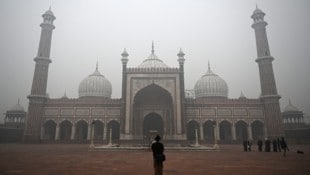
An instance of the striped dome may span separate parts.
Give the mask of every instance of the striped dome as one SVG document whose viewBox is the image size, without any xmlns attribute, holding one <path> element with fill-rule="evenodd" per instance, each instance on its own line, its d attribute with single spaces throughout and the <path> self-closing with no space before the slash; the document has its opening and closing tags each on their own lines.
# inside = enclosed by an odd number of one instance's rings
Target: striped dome
<svg viewBox="0 0 310 175">
<path fill-rule="evenodd" d="M 95 72 L 84 79 L 82 81 L 79 86 L 79 97 L 104 97 L 111 98 L 112 90 L 112 86 L 109 80 L 108 80 L 98 71 L 98 67 L 97 66 Z"/>
<path fill-rule="evenodd" d="M 197 81 L 194 88 L 195 96 L 196 98 L 207 97 L 226 97 L 227 99 L 228 93 L 228 87 L 226 82 L 220 77 L 212 72 L 209 65 L 209 67 L 207 73 L 200 78 L 201 79 Z"/>
</svg>

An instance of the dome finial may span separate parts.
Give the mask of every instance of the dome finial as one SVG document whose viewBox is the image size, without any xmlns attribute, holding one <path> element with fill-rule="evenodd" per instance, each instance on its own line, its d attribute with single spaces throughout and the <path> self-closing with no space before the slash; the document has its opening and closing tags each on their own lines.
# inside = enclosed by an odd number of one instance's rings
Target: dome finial
<svg viewBox="0 0 310 175">
<path fill-rule="evenodd" d="M 18 98 L 18 105 L 20 102 L 20 98 Z"/>
<path fill-rule="evenodd" d="M 256 9 L 258 9 L 258 6 L 256 2 Z"/>
<path fill-rule="evenodd" d="M 289 97 L 289 103 L 291 106 L 291 99 Z"/>
<path fill-rule="evenodd" d="M 96 65 L 96 69 L 98 72 L 98 59 Z"/>
<path fill-rule="evenodd" d="M 210 65 L 210 61 L 208 59 L 208 71 L 210 71 L 211 70 Z"/>
<path fill-rule="evenodd" d="M 153 55 L 154 53 L 154 41 L 152 41 L 152 51 L 151 51 Z"/>
</svg>

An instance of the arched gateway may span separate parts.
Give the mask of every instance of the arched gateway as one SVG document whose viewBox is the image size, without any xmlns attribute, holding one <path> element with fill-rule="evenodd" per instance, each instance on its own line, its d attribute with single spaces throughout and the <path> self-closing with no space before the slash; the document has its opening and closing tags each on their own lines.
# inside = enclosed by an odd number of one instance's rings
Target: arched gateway
<svg viewBox="0 0 310 175">
<path fill-rule="evenodd" d="M 143 136 L 146 137 L 151 133 L 149 132 L 156 132 L 161 135 L 163 135 L 164 131 L 163 128 L 163 121 L 160 115 L 159 115 L 155 113 L 150 113 L 144 118 L 143 127 Z"/>
<path fill-rule="evenodd" d="M 144 138 L 149 135 L 149 131 L 157 131 L 161 136 L 170 135 L 173 133 L 174 128 L 173 107 L 171 95 L 166 90 L 159 86 L 155 84 L 151 84 L 137 92 L 134 99 L 133 112 L 133 133 L 135 137 L 140 139 Z"/>
</svg>

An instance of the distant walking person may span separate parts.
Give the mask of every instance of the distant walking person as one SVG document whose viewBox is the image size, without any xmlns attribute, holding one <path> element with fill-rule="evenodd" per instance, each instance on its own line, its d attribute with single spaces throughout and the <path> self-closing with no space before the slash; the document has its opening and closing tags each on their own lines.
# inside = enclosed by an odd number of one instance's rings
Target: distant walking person
<svg viewBox="0 0 310 175">
<path fill-rule="evenodd" d="M 281 148 L 282 148 L 284 153 L 283 156 L 286 157 L 286 151 L 289 151 L 287 144 L 284 138 L 285 137 L 282 137 L 280 143 L 281 144 Z"/>
<path fill-rule="evenodd" d="M 243 143 L 244 152 L 247 152 L 248 148 L 248 144 L 247 140 L 244 140 Z"/>
<path fill-rule="evenodd" d="M 277 152 L 278 144 L 277 145 L 277 140 L 275 139 L 274 138 L 272 142 L 273 146 L 273 152 Z"/>
<path fill-rule="evenodd" d="M 277 139 L 278 151 L 281 152 L 281 148 L 280 139 L 278 137 Z"/>
<path fill-rule="evenodd" d="M 154 167 L 155 175 L 162 175 L 163 173 L 163 161 L 165 161 L 165 156 L 163 152 L 164 152 L 164 145 L 158 141 L 162 138 L 158 135 L 155 137 L 155 141 L 157 141 L 153 143 L 151 148 L 152 148 L 153 155 Z"/>
<path fill-rule="evenodd" d="M 265 143 L 265 152 L 270 152 L 270 148 L 271 142 L 268 138 L 266 138 Z"/>
<path fill-rule="evenodd" d="M 257 145 L 258 143 L 258 151 L 261 152 L 262 152 L 262 149 L 263 143 L 261 139 L 259 139 Z"/>
</svg>

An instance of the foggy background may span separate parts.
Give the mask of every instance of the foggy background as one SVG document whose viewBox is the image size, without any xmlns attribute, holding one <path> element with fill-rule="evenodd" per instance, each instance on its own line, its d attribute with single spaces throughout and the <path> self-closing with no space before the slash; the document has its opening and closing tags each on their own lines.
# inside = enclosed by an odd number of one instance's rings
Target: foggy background
<svg viewBox="0 0 310 175">
<path fill-rule="evenodd" d="M 275 59 L 273 66 L 279 95 L 282 111 L 290 99 L 294 105 L 305 113 L 310 114 L 310 72 L 309 68 L 310 44 L 310 1 L 305 0 L 171 0 L 54 0 L 0 0 L 0 122 L 3 122 L 4 113 L 16 104 L 19 98 L 21 103 L 27 111 L 28 101 L 26 96 L 30 94 L 35 63 L 33 59 L 37 53 L 41 29 L 40 24 L 43 20 L 41 16 L 51 5 L 56 19 L 53 23 L 56 27 L 53 34 L 48 81 L 47 92 L 51 98 L 60 98 L 66 93 L 69 98 L 78 98 L 78 84 L 95 70 L 97 60 L 100 72 L 112 83 L 112 98 L 121 98 L 121 79 L 122 67 L 120 55 L 125 47 L 129 55 L 128 67 L 135 67 L 148 57 L 151 52 L 151 43 L 154 39 L 156 55 L 169 66 L 178 68 L 177 55 L 181 47 L 185 54 L 185 83 L 186 89 L 192 89 L 197 81 L 207 70 L 209 59 L 212 71 L 220 76 L 227 82 L 229 89 L 229 98 L 239 98 L 241 90 L 247 98 L 258 98 L 260 94 L 260 87 L 258 67 L 256 61 L 256 47 L 254 31 L 251 27 L 253 21 L 250 17 L 255 9 L 256 2 L 260 9 L 266 13 L 265 19 L 268 23 L 267 32 L 271 54 Z"/>
</svg>

